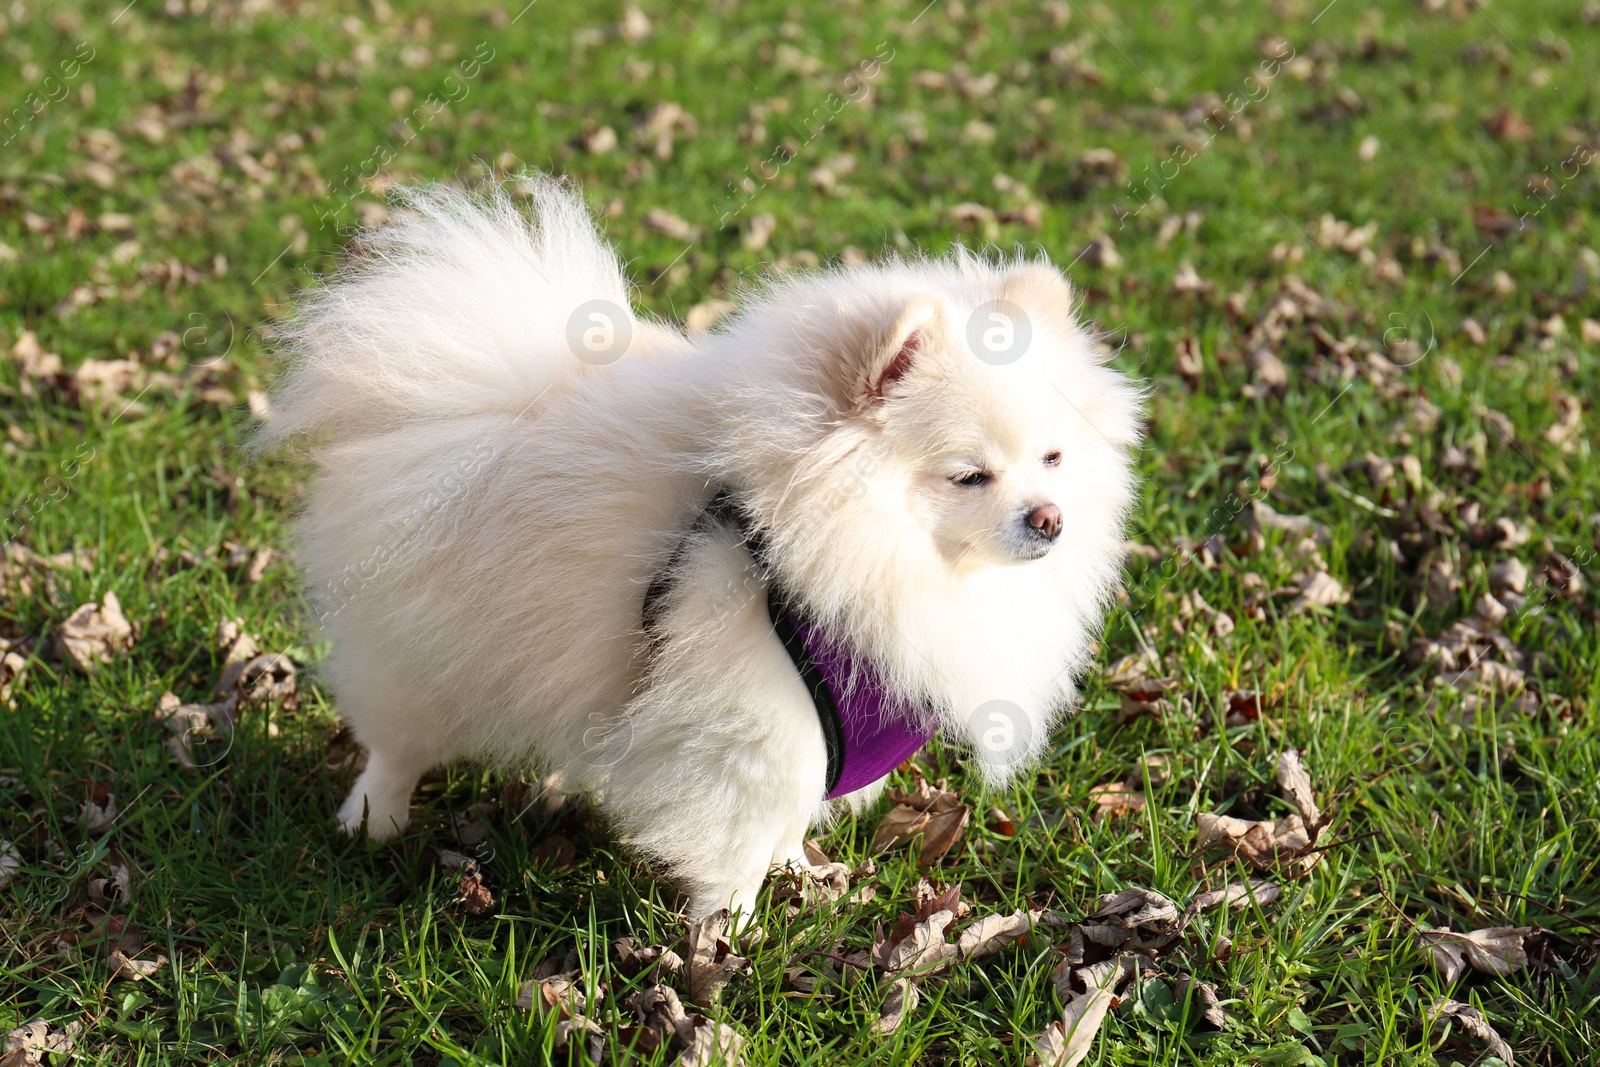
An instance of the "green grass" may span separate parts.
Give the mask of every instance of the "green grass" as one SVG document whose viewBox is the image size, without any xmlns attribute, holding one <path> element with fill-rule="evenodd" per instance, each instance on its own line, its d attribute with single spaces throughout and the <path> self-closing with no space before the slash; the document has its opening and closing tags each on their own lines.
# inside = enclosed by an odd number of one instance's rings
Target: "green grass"
<svg viewBox="0 0 1600 1067">
<path fill-rule="evenodd" d="M 1560 555 L 1592 574 L 1600 475 L 1585 432 L 1569 452 L 1544 439 L 1565 393 L 1594 416 L 1600 227 L 1595 218 L 1599 35 L 1578 4 L 1286 2 L 1269 6 L 911 4 L 645 6 L 650 34 L 630 42 L 614 5 L 455 6 L 140 0 L 128 7 L 12 4 L 0 31 L 0 352 L 30 331 L 65 363 L 130 358 L 175 374 L 127 407 L 24 381 L 16 359 L 0 359 L 0 499 L 8 544 L 87 559 L 0 584 L 0 637 L 33 644 L 0 733 L 0 836 L 16 842 L 25 867 L 0 895 L 0 1034 L 31 1018 L 81 1022 L 84 1063 L 525 1063 L 553 1056 L 553 1024 L 514 1008 L 518 987 L 544 961 L 577 953 L 613 1044 L 628 983 L 609 956 L 615 937 L 673 943 L 675 894 L 580 809 L 512 821 L 506 783 L 468 767 L 429 780 L 411 831 L 392 849 L 346 841 L 330 825 L 350 770 L 326 764 L 337 713 L 306 677 L 299 708 L 248 714 L 226 756 L 193 774 L 181 771 L 151 715 L 161 692 L 206 700 L 222 661 L 211 635 L 230 617 L 307 668 L 320 655 L 284 562 L 252 585 L 214 559 L 184 567 L 178 552 L 285 544 L 301 471 L 243 460 L 247 393 L 271 377 L 270 325 L 297 288 L 330 264 L 384 180 L 473 179 L 530 166 L 581 180 L 652 310 L 675 317 L 775 265 L 963 241 L 1043 249 L 1065 265 L 1094 237 L 1113 235 L 1121 265 L 1086 256 L 1069 271 L 1124 366 L 1155 390 L 1135 537 L 1164 558 L 1135 565 L 1102 646 L 1106 664 L 1150 644 L 1187 702 L 1166 716 L 1119 723 L 1118 697 L 1095 681 L 1038 774 L 988 795 L 952 747 L 922 757 L 976 809 L 967 839 L 928 876 L 960 883 L 981 914 L 1034 902 L 1076 916 L 1101 892 L 1143 885 L 1182 901 L 1242 870 L 1195 849 L 1195 812 L 1277 816 L 1272 760 L 1298 746 L 1335 824 L 1323 862 L 1266 908 L 1202 917 L 1174 960 L 1220 987 L 1231 1021 L 1218 1035 L 1145 995 L 1114 1011 L 1088 1063 L 1472 1064 L 1482 1051 L 1419 1021 L 1435 994 L 1476 1003 L 1527 1064 L 1591 1064 L 1600 1035 L 1600 672 L 1594 589 L 1550 596 L 1539 568 Z M 1020 1063 L 1059 1008 L 1048 977 L 1054 951 L 1041 936 L 927 986 L 922 1005 L 892 1038 L 872 1035 L 882 992 L 862 979 L 797 994 L 783 973 L 803 953 L 860 950 L 907 906 L 919 872 L 904 849 L 879 856 L 876 899 L 860 908 L 762 916 L 768 937 L 714 1014 L 746 1035 L 749 1063 Z M 1527 657 L 1540 711 L 1490 704 L 1466 724 L 1405 649 L 1470 615 L 1494 565 L 1516 556 L 1531 568 L 1530 603 L 1501 626 Z M 1322 555 L 1351 602 L 1293 617 L 1271 592 L 1304 568 L 1276 533 L 1262 552 L 1176 566 L 1182 543 L 1216 534 L 1240 544 L 1250 495 L 1328 527 Z M 1528 970 L 1443 985 L 1416 945 L 1410 924 L 1540 926 L 1548 948 Z M 74 609 L 114 589 L 139 631 L 134 647 L 88 678 L 60 667 L 41 640 Z M 89 882 L 121 860 L 132 872 L 129 899 L 112 904 L 168 962 L 142 983 L 116 979 L 92 940 Z M 1247 396 L 1250 332 L 1292 273 L 1330 302 L 1316 330 L 1291 322 L 1275 346 L 1289 373 L 1282 395 Z M 1209 107 L 1246 87 L 1277 37 L 1298 57 L 1142 206 L 1125 184 L 1160 168 Z M 426 848 L 451 845 L 453 815 L 486 800 L 500 813 L 479 853 L 496 908 L 473 917 Z M 1150 754 L 1167 761 L 1141 815 L 1097 819 L 1090 789 L 1134 774 Z M 1179 598 L 1195 591 L 1238 623 L 1225 641 L 1181 620 Z M 1322 216 L 1377 228 L 1366 255 L 1314 243 Z M 825 835 L 835 859 L 866 860 L 878 812 Z M 642 124 L 666 100 L 693 116 L 663 158 Z M 108 832 L 89 832 L 78 810 L 94 784 L 112 789 L 122 812 Z M 1418 464 L 1382 489 L 1344 468 L 1368 453 Z M 1263 693 L 1260 718 L 1228 726 L 1218 708 L 1234 688 Z M 704 233 L 688 243 L 646 229 L 649 209 L 668 208 Z M 777 218 L 770 245 L 747 251 L 740 228 L 761 213 Z M 1495 547 L 1482 529 L 1505 516 L 1528 533 L 1521 547 Z M 1459 585 L 1424 597 L 1432 561 L 1449 560 Z M 855 167 L 822 189 L 811 172 L 846 153 Z M 1184 262 L 1212 287 L 1191 296 L 1170 292 Z M 990 229 L 951 216 L 966 201 L 998 212 Z M 846 77 L 878 56 L 869 102 Z M 583 138 L 610 125 L 619 147 L 592 155 Z M 1200 373 L 1181 375 L 1177 347 L 1194 339 Z M 555 834 L 576 850 L 569 869 L 548 861 Z M 995 804 L 1015 820 L 1015 837 L 987 826 Z M 1424 399 L 1437 419 L 1397 429 Z M 419 120 L 429 93 L 457 100 Z M 768 179 L 731 194 L 746 167 Z M 1266 489 L 1257 457 L 1278 458 Z"/>
</svg>

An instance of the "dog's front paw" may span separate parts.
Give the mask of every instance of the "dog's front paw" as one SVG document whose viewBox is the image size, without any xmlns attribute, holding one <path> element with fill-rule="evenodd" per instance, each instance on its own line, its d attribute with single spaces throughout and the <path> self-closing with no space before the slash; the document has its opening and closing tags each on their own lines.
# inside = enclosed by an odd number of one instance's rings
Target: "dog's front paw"
<svg viewBox="0 0 1600 1067">
<path fill-rule="evenodd" d="M 367 766 L 357 779 L 348 798 L 340 808 L 337 817 L 342 828 L 353 837 L 365 826 L 368 837 L 377 842 L 388 842 L 404 831 L 410 820 L 410 800 L 421 773 L 428 765 L 426 760 L 411 759 L 382 749 L 370 751 Z"/>
<path fill-rule="evenodd" d="M 358 790 L 345 801 L 337 813 L 337 819 L 342 830 L 352 837 L 357 836 L 365 829 L 368 837 L 374 842 L 383 843 L 393 840 L 402 833 L 409 821 L 409 798 L 397 807 L 374 805 L 370 795 Z"/>
</svg>

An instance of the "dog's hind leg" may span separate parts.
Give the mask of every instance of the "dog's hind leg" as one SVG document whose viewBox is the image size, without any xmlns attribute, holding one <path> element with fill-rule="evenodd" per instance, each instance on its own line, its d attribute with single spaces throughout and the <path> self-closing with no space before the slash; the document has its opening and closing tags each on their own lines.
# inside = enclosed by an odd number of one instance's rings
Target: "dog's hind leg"
<svg viewBox="0 0 1600 1067">
<path fill-rule="evenodd" d="M 410 800 L 422 774 L 435 764 L 437 758 L 403 748 L 369 746 L 369 758 L 365 769 L 356 781 L 350 795 L 338 811 L 338 822 L 352 836 L 365 827 L 369 838 L 381 842 L 391 840 L 405 830 L 410 818 Z"/>
</svg>

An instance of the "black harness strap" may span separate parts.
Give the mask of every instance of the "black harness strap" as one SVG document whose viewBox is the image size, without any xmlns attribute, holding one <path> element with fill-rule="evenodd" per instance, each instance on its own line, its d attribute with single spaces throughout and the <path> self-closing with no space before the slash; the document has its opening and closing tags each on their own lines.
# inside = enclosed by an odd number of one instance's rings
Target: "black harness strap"
<svg viewBox="0 0 1600 1067">
<path fill-rule="evenodd" d="M 831 793 L 840 780 L 844 762 L 844 735 L 842 719 L 831 688 L 807 647 L 796 616 L 798 609 L 779 587 L 768 564 L 765 538 L 753 529 L 748 517 L 728 489 L 724 488 L 715 495 L 691 527 L 691 534 L 713 523 L 735 529 L 768 583 L 767 609 L 769 620 L 812 699 L 824 737 L 827 759 L 826 792 Z M 688 539 L 687 534 L 675 549 L 666 566 L 653 577 L 646 591 L 642 610 L 643 628 L 653 647 L 659 644 L 659 621 L 662 601 L 670 590 L 684 556 Z"/>
</svg>

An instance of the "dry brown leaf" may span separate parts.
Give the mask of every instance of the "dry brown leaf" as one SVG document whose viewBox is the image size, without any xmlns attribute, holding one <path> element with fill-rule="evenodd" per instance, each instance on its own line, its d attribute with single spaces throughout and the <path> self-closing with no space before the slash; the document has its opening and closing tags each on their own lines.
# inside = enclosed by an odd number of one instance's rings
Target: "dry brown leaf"
<svg viewBox="0 0 1600 1067">
<path fill-rule="evenodd" d="M 1089 918 L 1101 920 L 1108 925 L 1162 935 L 1176 932 L 1179 913 L 1177 907 L 1170 899 L 1154 891 L 1136 887 L 1131 887 L 1118 892 L 1097 897 L 1095 909 L 1089 913 Z"/>
<path fill-rule="evenodd" d="M 159 954 L 152 960 L 139 959 L 124 955 L 120 949 L 114 947 L 107 958 L 112 970 L 111 977 L 138 981 L 148 978 L 166 964 L 168 958 L 163 954 Z"/>
<path fill-rule="evenodd" d="M 742 1049 L 744 1039 L 732 1026 L 695 1014 L 690 1036 L 682 1042 L 683 1046 L 676 1064 L 680 1067 L 736 1067 L 743 1064 Z"/>
<path fill-rule="evenodd" d="M 0 1067 L 42 1067 L 47 1062 L 60 1063 L 74 1051 L 76 1039 L 83 1030 L 83 1022 L 75 1020 L 62 1027 L 40 1018 L 31 1020 L 5 1034 L 3 1043 L 0 1047 Z"/>
<path fill-rule="evenodd" d="M 1200 812 L 1196 817 L 1199 834 L 1198 844 L 1202 849 L 1217 843 L 1228 844 L 1242 857 L 1259 868 L 1271 868 L 1286 860 L 1295 860 L 1307 871 L 1320 860 L 1320 853 L 1307 853 L 1314 841 L 1300 816 L 1293 814 L 1277 820 L 1249 820 Z"/>
<path fill-rule="evenodd" d="M 920 999 L 918 982 L 908 977 L 896 977 L 891 980 L 880 1011 L 880 1017 L 873 1025 L 874 1032 L 883 1035 L 892 1034 L 898 1029 L 906 1017 L 913 1012 Z"/>
<path fill-rule="evenodd" d="M 1253 689 L 1224 690 L 1221 696 L 1224 713 L 1224 726 L 1229 727 L 1237 727 L 1258 721 L 1263 710 L 1263 696 L 1261 692 Z"/>
<path fill-rule="evenodd" d="M 276 703 L 292 709 L 298 702 L 297 670 L 293 662 L 285 655 L 273 653 L 259 653 L 256 639 L 250 634 L 237 631 L 237 622 L 228 622 L 219 627 L 219 638 L 234 635 L 215 689 L 216 695 L 222 699 L 235 698 L 242 702 Z"/>
<path fill-rule="evenodd" d="M 0 637 L 0 708 L 16 708 L 14 692 L 27 663 L 23 644 Z M 6 565 L 4 559 L 0 557 L 0 591 L 6 587 L 5 576 Z"/>
<path fill-rule="evenodd" d="M 131 895 L 131 875 L 126 863 L 114 862 L 106 874 L 96 873 L 87 880 L 86 887 L 90 900 L 94 903 L 103 906 L 128 902 Z M 114 850 L 112 856 L 117 856 Z"/>
<path fill-rule="evenodd" d="M 1151 651 L 1147 650 L 1126 656 L 1106 668 L 1103 678 L 1107 687 L 1120 692 L 1144 690 L 1146 681 L 1162 673 L 1159 658 Z"/>
<path fill-rule="evenodd" d="M 1096 806 L 1095 816 L 1106 818 L 1112 818 L 1140 813 L 1146 809 L 1147 798 L 1144 793 L 1123 782 L 1113 782 L 1090 789 L 1090 799 Z"/>
<path fill-rule="evenodd" d="M 165 726 L 172 735 L 167 744 L 182 765 L 189 769 L 211 765 L 220 757 L 209 750 L 210 744 L 231 738 L 237 721 L 238 699 L 233 696 L 219 702 L 208 704 L 185 704 L 171 691 L 162 694 L 154 715 L 154 721 Z"/>
<path fill-rule="evenodd" d="M 919 978 L 948 969 L 957 959 L 958 947 L 946 940 L 946 930 L 955 922 L 955 913 L 949 910 L 940 910 L 915 923 L 908 935 L 887 946 L 887 952 L 880 952 L 875 945 L 874 954 L 885 971 Z"/>
<path fill-rule="evenodd" d="M 1180 376 L 1193 386 L 1204 372 L 1204 360 L 1198 339 L 1191 336 L 1184 336 L 1175 343 L 1175 357 L 1176 367 Z"/>
<path fill-rule="evenodd" d="M 1439 997 L 1428 1011 L 1428 1017 L 1435 1022 L 1444 1019 L 1459 1025 L 1463 1031 L 1485 1044 L 1489 1052 L 1500 1059 L 1509 1067 L 1514 1064 L 1514 1052 L 1486 1020 L 1478 1009 L 1448 998 Z"/>
<path fill-rule="evenodd" d="M 73 664 L 86 673 L 94 673 L 101 662 L 109 662 L 115 654 L 128 651 L 134 643 L 134 629 L 122 613 L 118 599 L 114 592 L 108 590 L 100 602 L 81 605 L 54 632 L 54 643 L 57 653 L 63 662 Z"/>
<path fill-rule="evenodd" d="M 1533 128 L 1524 118 L 1510 108 L 1502 107 L 1484 121 L 1484 128 L 1494 137 L 1501 140 L 1524 141 L 1531 140 L 1534 134 Z"/>
<path fill-rule="evenodd" d="M 1138 931 L 1120 926 L 1102 923 L 1076 923 L 1071 926 L 1067 947 L 1063 953 L 1065 963 L 1073 967 L 1083 964 L 1090 954 L 1090 946 L 1097 947 L 1093 955 L 1100 957 L 1127 947 L 1138 938 Z M 1164 944 L 1169 938 L 1158 938 L 1158 944 Z"/>
<path fill-rule="evenodd" d="M 1174 996 L 1180 1003 L 1192 992 L 1195 1007 L 1198 1011 L 1199 1017 L 1216 1029 L 1221 1030 L 1225 1028 L 1226 1014 L 1221 1006 L 1215 985 L 1194 978 L 1187 974 L 1181 974 L 1174 983 Z"/>
<path fill-rule="evenodd" d="M 1264 905 L 1280 898 L 1282 889 L 1268 880 L 1252 879 L 1247 883 L 1233 881 L 1222 889 L 1198 894 L 1190 904 L 1190 910 L 1194 913 L 1221 905 L 1232 907 L 1253 903 Z"/>
<path fill-rule="evenodd" d="M 4 888 L 12 882 L 22 869 L 23 863 L 21 854 L 14 844 L 9 840 L 0 837 L 0 889 Z"/>
<path fill-rule="evenodd" d="M 659 982 L 663 976 L 681 974 L 685 967 L 684 959 L 675 951 L 665 946 L 639 946 L 631 937 L 623 937 L 613 943 L 613 950 L 616 955 L 618 968 L 630 978 L 636 977 L 650 970 L 652 982 Z"/>
<path fill-rule="evenodd" d="M 452 828 L 455 840 L 463 846 L 471 846 L 481 844 L 492 835 L 492 822 L 498 811 L 497 805 L 489 801 L 480 801 L 455 814 L 452 819 Z"/>
<path fill-rule="evenodd" d="M 734 311 L 736 307 L 731 302 L 712 299 L 695 304 L 686 314 L 684 326 L 686 331 L 693 334 L 708 331 L 719 321 Z"/>
<path fill-rule="evenodd" d="M 167 957 L 159 953 L 154 960 L 139 958 L 143 950 L 142 935 L 138 926 L 120 915 L 102 914 L 97 922 L 92 939 L 105 947 L 107 961 L 111 968 L 111 977 L 138 980 L 146 979 L 166 963 Z"/>
<path fill-rule="evenodd" d="M 698 238 L 700 231 L 689 222 L 667 210 L 659 208 L 652 208 L 645 213 L 643 220 L 645 227 L 653 232 L 678 240 L 692 241 Z"/>
<path fill-rule="evenodd" d="M 713 1004 L 733 977 L 749 967 L 750 961 L 733 953 L 730 944 L 724 937 L 731 918 L 728 909 L 721 909 L 690 926 L 686 939 L 686 975 L 689 1001 L 704 1006 Z"/>
<path fill-rule="evenodd" d="M 462 902 L 465 910 L 472 915 L 482 915 L 494 908 L 494 899 L 492 893 L 483 882 L 480 874 L 474 869 L 463 874 L 459 889 L 458 897 Z"/>
<path fill-rule="evenodd" d="M 1041 1067 L 1074 1067 L 1087 1057 L 1102 1026 L 1107 1012 L 1117 1002 L 1116 991 L 1135 969 L 1118 960 L 1110 960 L 1111 967 L 1078 968 L 1073 974 L 1088 987 L 1086 992 L 1061 996 L 1065 1003 L 1062 1020 L 1051 1023 L 1035 1043 Z M 1057 979 L 1058 994 L 1070 983 Z"/>
<path fill-rule="evenodd" d="M 1555 399 L 1557 413 L 1556 420 L 1546 431 L 1544 435 L 1545 439 L 1565 452 L 1573 452 L 1582 438 L 1580 433 L 1583 411 L 1581 403 L 1576 397 L 1566 393 L 1557 393 Z"/>
<path fill-rule="evenodd" d="M 1418 929 L 1417 936 L 1428 950 L 1429 960 L 1447 982 L 1454 982 L 1469 965 L 1480 972 L 1496 976 L 1503 976 L 1526 967 L 1528 963 L 1524 941 L 1533 929 L 1528 927 L 1495 927 L 1459 934 L 1446 928 Z"/>
<path fill-rule="evenodd" d="M 563 1019 L 580 1016 L 587 1006 L 585 995 L 576 980 L 580 975 L 575 972 L 552 975 L 539 980 L 528 980 L 519 987 L 519 996 L 515 1006 L 522 1010 L 536 1010 L 540 1018 L 556 1011 Z"/>
<path fill-rule="evenodd" d="M 890 797 L 895 805 L 880 824 L 871 847 L 875 853 L 920 834 L 924 835 L 917 865 L 925 867 L 935 863 L 947 853 L 960 838 L 970 816 L 970 810 L 953 791 L 948 790 L 944 779 L 930 785 L 918 773 L 915 786 L 911 791 L 891 790 Z"/>
<path fill-rule="evenodd" d="M 1041 915 L 1038 911 L 1020 909 L 1012 913 L 985 916 L 970 924 L 960 932 L 957 941 L 958 956 L 964 960 L 976 959 L 991 954 L 1028 935 Z"/>
<path fill-rule="evenodd" d="M 1305 576 L 1298 586 L 1288 591 L 1296 593 L 1287 610 L 1287 614 L 1292 615 L 1303 613 L 1314 607 L 1329 607 L 1347 603 L 1351 598 L 1340 582 L 1325 571 L 1313 571 Z"/>
<path fill-rule="evenodd" d="M 708 1067 L 712 1064 L 735 1065 L 744 1063 L 741 1054 L 743 1038 L 731 1027 L 698 1014 L 691 1015 L 685 1010 L 675 990 L 663 984 L 652 984 L 629 995 L 622 1003 L 634 1012 L 640 1024 L 636 1027 L 624 1028 L 621 1034 L 622 1043 L 638 1055 L 651 1055 L 664 1045 L 673 1044 L 679 1049 L 678 1064 L 692 1064 Z"/>
<path fill-rule="evenodd" d="M 1131 689 L 1121 692 L 1121 705 L 1118 715 L 1119 725 L 1142 717 L 1165 718 L 1173 712 L 1174 705 L 1163 695 L 1178 686 L 1177 678 L 1145 679 L 1141 688 Z"/>
<path fill-rule="evenodd" d="M 79 821 L 86 832 L 98 834 L 108 832 L 112 827 L 118 814 L 118 810 L 114 794 L 109 787 L 101 783 L 91 783 L 89 790 L 89 794 L 79 811 Z"/>
<path fill-rule="evenodd" d="M 789 901 L 794 909 L 793 914 L 822 905 L 833 903 L 850 895 L 852 871 L 847 864 L 829 862 L 821 864 L 793 865 L 772 872 L 771 897 L 772 901 Z"/>
<path fill-rule="evenodd" d="M 742 245 L 747 251 L 758 252 L 765 248 L 776 229 L 776 220 L 772 214 L 761 214 L 751 218 L 747 224 L 745 233 L 742 239 Z"/>
<path fill-rule="evenodd" d="M 556 1047 L 565 1049 L 580 1041 L 587 1053 L 591 1062 L 598 1063 L 603 1059 L 605 1030 L 592 1020 L 584 1016 L 576 1015 L 557 1022 L 554 1032 L 554 1042 Z"/>
<path fill-rule="evenodd" d="M 1322 816 L 1313 796 L 1309 776 L 1296 749 L 1288 749 L 1280 755 L 1277 765 L 1277 782 L 1283 794 L 1296 808 L 1307 826 L 1316 827 L 1322 823 Z"/>
</svg>

